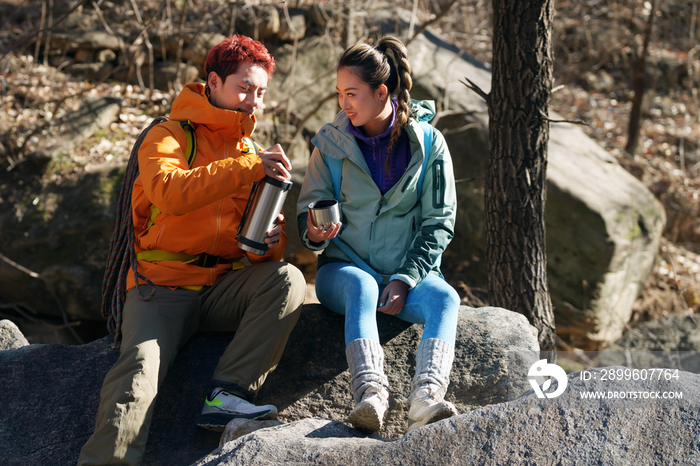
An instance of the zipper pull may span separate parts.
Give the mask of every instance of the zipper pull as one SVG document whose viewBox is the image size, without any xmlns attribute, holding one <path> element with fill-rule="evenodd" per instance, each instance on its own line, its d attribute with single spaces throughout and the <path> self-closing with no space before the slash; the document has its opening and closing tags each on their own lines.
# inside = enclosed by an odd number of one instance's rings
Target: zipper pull
<svg viewBox="0 0 700 466">
<path fill-rule="evenodd" d="M 379 215 L 380 211 L 384 204 L 384 196 L 382 195 L 378 204 L 377 211 L 376 209 L 375 217 L 377 217 Z"/>
</svg>

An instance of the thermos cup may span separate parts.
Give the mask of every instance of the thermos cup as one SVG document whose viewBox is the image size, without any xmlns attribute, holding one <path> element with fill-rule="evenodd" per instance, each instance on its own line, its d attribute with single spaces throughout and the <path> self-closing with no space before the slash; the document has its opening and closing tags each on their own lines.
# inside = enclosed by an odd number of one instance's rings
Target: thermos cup
<svg viewBox="0 0 700 466">
<path fill-rule="evenodd" d="M 268 246 L 264 241 L 268 232 L 274 227 L 275 221 L 281 211 L 288 192 L 294 184 L 290 181 L 280 181 L 266 175 L 262 180 L 254 184 L 239 226 L 237 242 L 239 248 L 257 255 L 263 255 L 268 251 Z"/>
<path fill-rule="evenodd" d="M 308 214 L 310 217 L 313 225 L 319 228 L 327 229 L 330 228 L 331 224 L 336 224 L 340 222 L 340 211 L 338 202 L 334 199 L 323 199 L 310 203 L 308 206 Z"/>
</svg>

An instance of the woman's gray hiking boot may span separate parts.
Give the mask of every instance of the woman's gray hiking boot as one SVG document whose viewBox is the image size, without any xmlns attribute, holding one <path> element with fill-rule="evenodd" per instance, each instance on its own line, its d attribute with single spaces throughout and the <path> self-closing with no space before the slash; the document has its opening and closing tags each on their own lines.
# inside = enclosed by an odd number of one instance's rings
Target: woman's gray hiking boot
<svg viewBox="0 0 700 466">
<path fill-rule="evenodd" d="M 379 431 L 382 427 L 385 414 L 389 406 L 388 381 L 383 371 L 384 354 L 380 343 L 367 339 L 356 339 L 346 347 L 346 356 L 351 374 L 351 388 L 356 405 L 348 417 L 348 421 L 354 428 L 371 433 Z"/>
<path fill-rule="evenodd" d="M 411 385 L 412 393 L 408 400 L 410 404 L 408 419 L 408 432 L 428 424 L 456 415 L 457 411 L 453 404 L 445 400 L 444 396 L 447 390 L 454 354 L 454 347 L 443 340 L 432 338 L 421 341 L 416 352 L 416 372 Z"/>
</svg>

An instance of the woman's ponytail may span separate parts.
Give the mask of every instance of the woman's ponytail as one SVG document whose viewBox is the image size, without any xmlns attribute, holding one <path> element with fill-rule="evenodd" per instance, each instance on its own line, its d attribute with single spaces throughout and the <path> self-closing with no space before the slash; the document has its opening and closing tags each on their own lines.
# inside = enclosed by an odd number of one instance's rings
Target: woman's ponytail
<svg viewBox="0 0 700 466">
<path fill-rule="evenodd" d="M 412 87 L 411 67 L 408 61 L 407 50 L 404 44 L 396 38 L 392 36 L 386 36 L 380 40 L 376 47 L 377 50 L 386 56 L 388 64 L 390 68 L 390 76 L 386 83 L 389 90 L 390 95 L 395 95 L 397 99 L 397 105 L 395 122 L 391 134 L 388 152 L 391 153 L 394 145 L 398 139 L 411 114 L 411 102 L 410 91 Z"/>
</svg>

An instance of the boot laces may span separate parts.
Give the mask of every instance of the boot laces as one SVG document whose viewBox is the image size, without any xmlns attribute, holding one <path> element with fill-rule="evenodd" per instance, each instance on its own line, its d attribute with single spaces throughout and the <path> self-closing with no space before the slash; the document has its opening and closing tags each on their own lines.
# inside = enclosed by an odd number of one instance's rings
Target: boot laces
<svg viewBox="0 0 700 466">
<path fill-rule="evenodd" d="M 373 386 L 369 386 L 364 392 L 362 396 L 362 401 L 366 400 L 373 397 L 381 397 L 381 395 L 380 391 L 377 387 Z"/>
<path fill-rule="evenodd" d="M 417 389 L 414 393 L 413 399 L 416 399 L 428 402 L 434 403 L 438 403 L 444 400 L 443 394 L 443 390 L 439 387 L 431 384 L 424 384 Z"/>
</svg>

